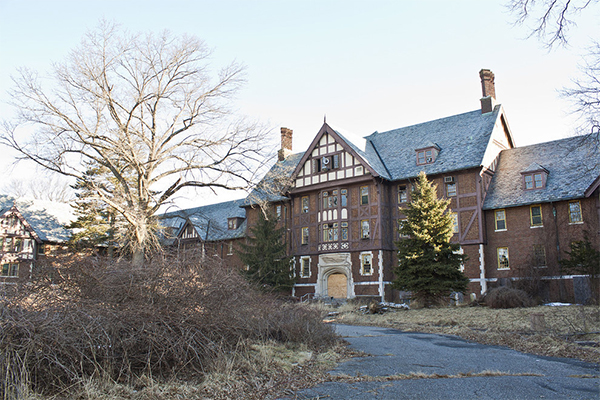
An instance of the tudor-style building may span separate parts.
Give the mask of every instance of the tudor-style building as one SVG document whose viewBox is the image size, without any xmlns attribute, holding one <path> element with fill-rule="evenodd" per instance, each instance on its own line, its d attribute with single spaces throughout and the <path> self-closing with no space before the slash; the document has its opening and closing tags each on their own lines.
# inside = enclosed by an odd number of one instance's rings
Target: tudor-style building
<svg viewBox="0 0 600 400">
<path fill-rule="evenodd" d="M 386 132 L 377 132 L 358 140 L 324 123 L 305 153 L 292 153 L 292 130 L 282 127 L 279 160 L 242 204 L 241 214 L 228 203 L 222 203 L 223 214 L 214 214 L 215 225 L 233 217 L 245 222 L 244 230 L 214 239 L 202 238 L 203 224 L 186 217 L 176 221 L 173 233 L 177 243 L 184 243 L 187 230 L 196 236 L 188 240 L 232 247 L 244 236 L 257 220 L 261 207 L 272 207 L 284 228 L 297 282 L 292 293 L 298 297 L 334 297 L 339 298 L 372 297 L 395 301 L 399 294 L 391 288 L 394 268 L 397 264 L 395 242 L 400 239 L 397 228 L 405 217 L 403 210 L 410 201 L 413 184 L 421 170 L 438 186 L 438 196 L 451 199 L 450 210 L 455 221 L 454 240 L 468 257 L 463 269 L 470 281 L 469 290 L 474 296 L 484 293 L 490 285 L 509 284 L 515 280 L 536 278 L 545 300 L 572 300 L 578 298 L 577 287 L 583 284 L 584 277 L 560 275 L 559 261 L 573 240 L 582 240 L 584 231 L 588 232 L 595 246 L 599 247 L 600 193 L 600 156 L 590 140 L 581 137 L 517 148 L 503 108 L 496 103 L 493 72 L 484 69 L 480 73 L 482 88 L 481 109 Z M 193 214 L 201 208 L 183 211 Z M 229 263 L 240 263 L 234 256 Z"/>
<path fill-rule="evenodd" d="M 63 250 L 72 233 L 64 226 L 73 220 L 73 214 L 72 207 L 68 204 L 37 200 L 16 199 L 9 196 L 0 195 L 0 286 L 13 285 L 20 281 L 29 279 L 32 271 L 33 260 L 55 254 Z"/>
</svg>

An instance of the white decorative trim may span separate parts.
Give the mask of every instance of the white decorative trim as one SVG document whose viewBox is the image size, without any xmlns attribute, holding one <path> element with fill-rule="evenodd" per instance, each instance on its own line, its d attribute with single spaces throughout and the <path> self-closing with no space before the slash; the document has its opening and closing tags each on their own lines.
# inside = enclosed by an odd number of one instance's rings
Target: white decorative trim
<svg viewBox="0 0 600 400">
<path fill-rule="evenodd" d="M 379 263 L 379 280 L 378 278 L 379 284 L 379 294 L 381 297 L 382 301 L 386 299 L 384 299 L 384 295 L 383 274 L 383 251 L 379 249 L 379 255 L 378 253 L 379 260 L 378 265 Z"/>
<path fill-rule="evenodd" d="M 479 294 L 484 294 L 487 290 L 487 281 L 485 275 L 485 270 L 484 249 L 484 245 L 480 243 L 479 247 L 479 251 L 480 271 L 480 276 L 479 281 L 481 289 L 481 293 Z M 477 281 L 476 278 L 475 280 L 471 280 L 473 281 Z"/>
</svg>

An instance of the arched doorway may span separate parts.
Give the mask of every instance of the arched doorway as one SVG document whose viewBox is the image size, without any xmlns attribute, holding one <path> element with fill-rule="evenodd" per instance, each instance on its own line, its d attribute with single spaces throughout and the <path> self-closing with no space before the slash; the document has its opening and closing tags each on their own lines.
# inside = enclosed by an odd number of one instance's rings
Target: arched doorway
<svg viewBox="0 0 600 400">
<path fill-rule="evenodd" d="M 339 273 L 333 273 L 328 276 L 327 283 L 327 292 L 328 296 L 334 298 L 343 299 L 347 298 L 347 278 L 345 274 Z"/>
</svg>

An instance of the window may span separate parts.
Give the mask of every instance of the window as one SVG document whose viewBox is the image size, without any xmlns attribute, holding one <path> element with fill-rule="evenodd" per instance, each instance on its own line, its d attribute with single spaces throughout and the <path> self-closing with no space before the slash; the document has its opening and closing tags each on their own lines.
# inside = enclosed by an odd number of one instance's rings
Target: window
<svg viewBox="0 0 600 400">
<path fill-rule="evenodd" d="M 398 202 L 399 204 L 408 202 L 407 201 L 407 189 L 406 185 L 399 185 L 398 188 Z"/>
<path fill-rule="evenodd" d="M 341 192 L 341 205 L 342 207 L 346 207 L 347 205 L 347 196 L 348 192 L 347 189 L 341 189 L 340 194 Z"/>
<path fill-rule="evenodd" d="M 341 240 L 343 241 L 347 241 L 348 239 L 348 222 L 341 222 Z"/>
<path fill-rule="evenodd" d="M 457 183 L 447 183 L 446 186 L 446 193 L 448 197 L 453 197 L 457 195 L 456 184 Z"/>
<path fill-rule="evenodd" d="M 6 237 L 4 243 L 4 251 L 10 252 L 11 251 L 12 251 L 13 242 L 13 238 L 11 237 Z"/>
<path fill-rule="evenodd" d="M 15 263 L 5 263 L 7 264 L 2 264 L 2 267 L 1 276 L 6 277 L 18 277 L 19 264 Z"/>
<path fill-rule="evenodd" d="M 546 172 L 538 172 L 523 174 L 524 184 L 524 189 L 529 190 L 540 189 L 545 187 L 545 183 Z"/>
<path fill-rule="evenodd" d="M 301 269 L 300 273 L 301 277 L 310 277 L 310 257 L 302 257 L 301 260 Z"/>
<path fill-rule="evenodd" d="M 332 208 L 337 208 L 338 202 L 338 190 L 334 190 L 330 192 L 326 191 L 322 192 L 323 205 L 323 209 Z"/>
<path fill-rule="evenodd" d="M 302 213 L 308 213 L 309 211 L 309 198 L 308 196 L 304 196 L 301 201 L 302 207 Z"/>
<path fill-rule="evenodd" d="M 410 236 L 401 232 L 402 228 L 403 228 L 405 223 L 407 220 L 407 218 L 400 218 L 402 219 L 398 219 L 398 234 L 399 238 L 406 238 Z"/>
<path fill-rule="evenodd" d="M 543 226 L 542 214 L 541 205 L 530 206 L 530 215 L 531 225 L 532 227 Z"/>
<path fill-rule="evenodd" d="M 228 221 L 228 229 L 231 230 L 237 229 L 237 220 L 234 218 L 229 218 Z"/>
<path fill-rule="evenodd" d="M 370 236 L 370 231 L 369 220 L 361 220 L 361 238 L 364 239 L 369 238 Z"/>
<path fill-rule="evenodd" d="M 233 255 L 233 242 L 229 242 L 228 245 L 228 250 L 227 255 Z"/>
<path fill-rule="evenodd" d="M 506 219 L 506 214 L 505 210 L 496 210 L 495 213 L 495 230 L 498 231 L 502 231 L 507 230 Z"/>
<path fill-rule="evenodd" d="M 569 209 L 569 223 L 581 223 L 583 222 L 581 209 L 580 201 L 576 200 L 578 201 L 570 201 L 568 205 Z"/>
<path fill-rule="evenodd" d="M 22 239 L 18 238 L 17 237 L 14 241 L 14 252 L 21 252 L 22 250 Z"/>
<path fill-rule="evenodd" d="M 368 205 L 369 203 L 369 187 L 367 186 L 361 186 L 360 189 L 360 204 L 363 205 Z"/>
<path fill-rule="evenodd" d="M 38 255 L 42 255 L 45 254 L 45 245 L 43 244 L 38 244 L 37 247 L 37 253 Z"/>
<path fill-rule="evenodd" d="M 339 168 L 339 154 L 334 154 L 332 157 L 332 168 L 336 169 Z"/>
<path fill-rule="evenodd" d="M 302 244 L 304 245 L 308 244 L 309 240 L 309 228 L 307 227 L 303 227 L 302 230 Z"/>
<path fill-rule="evenodd" d="M 533 245 L 533 262 L 534 266 L 539 267 L 545 267 L 546 265 L 546 257 L 545 246 L 542 244 L 535 244 L 537 245 Z"/>
<path fill-rule="evenodd" d="M 361 269 L 361 274 L 364 275 L 371 275 L 373 274 L 372 261 L 372 254 L 373 253 L 370 252 L 366 253 L 361 253 L 360 255 Z"/>
<path fill-rule="evenodd" d="M 416 150 L 417 161 L 417 165 L 429 164 L 435 162 L 435 160 L 439 150 L 439 148 L 433 147 L 427 147 L 429 148 L 425 148 Z"/>
<path fill-rule="evenodd" d="M 508 247 L 501 247 L 497 249 L 498 265 L 498 269 L 500 270 L 509 269 L 510 264 L 509 263 L 509 258 Z"/>
<path fill-rule="evenodd" d="M 458 219 L 458 215 L 456 212 L 452 212 L 451 215 L 453 222 L 453 234 L 459 233 L 459 226 Z"/>
<path fill-rule="evenodd" d="M 338 241 L 338 223 L 336 222 L 337 223 L 324 224 L 322 225 L 323 241 L 326 242 Z"/>
<path fill-rule="evenodd" d="M 282 206 L 281 205 L 277 205 L 276 208 L 276 215 L 277 219 L 281 219 L 282 210 Z"/>
</svg>

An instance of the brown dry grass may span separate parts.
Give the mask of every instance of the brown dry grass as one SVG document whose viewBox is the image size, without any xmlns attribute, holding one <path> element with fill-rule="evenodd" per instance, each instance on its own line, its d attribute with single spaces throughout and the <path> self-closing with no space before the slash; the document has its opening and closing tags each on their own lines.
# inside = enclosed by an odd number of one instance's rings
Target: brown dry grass
<svg viewBox="0 0 600 400">
<path fill-rule="evenodd" d="M 600 342 L 600 309 L 596 306 L 567 306 L 557 307 L 543 306 L 524 308 L 502 309 L 492 309 L 485 307 L 451 307 L 390 311 L 383 314 L 365 314 L 359 311 L 357 304 L 350 303 L 335 309 L 322 305 L 315 305 L 320 309 L 340 312 L 335 318 L 335 322 L 346 324 L 367 325 L 396 328 L 405 331 L 456 335 L 465 339 L 487 344 L 506 346 L 524 352 L 548 356 L 573 358 L 596 363 L 600 362 L 600 348 L 580 345 L 575 342 Z M 531 314 L 542 314 L 547 328 L 542 331 L 533 331 L 531 327 Z"/>
</svg>

